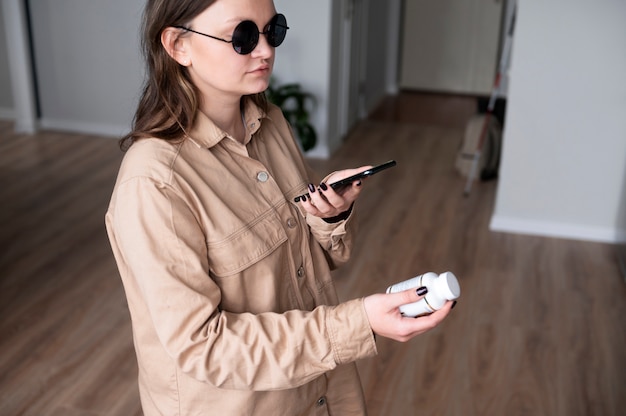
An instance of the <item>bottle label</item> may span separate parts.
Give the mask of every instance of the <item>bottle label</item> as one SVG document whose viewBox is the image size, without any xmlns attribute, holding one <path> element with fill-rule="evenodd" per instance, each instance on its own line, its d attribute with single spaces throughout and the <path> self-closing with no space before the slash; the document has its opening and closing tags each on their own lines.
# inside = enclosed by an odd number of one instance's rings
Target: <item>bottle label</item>
<svg viewBox="0 0 626 416">
<path fill-rule="evenodd" d="M 413 278 L 395 284 L 387 288 L 386 293 L 395 293 L 406 290 L 421 287 L 423 286 L 422 281 L 424 275 L 420 275 Z"/>
</svg>

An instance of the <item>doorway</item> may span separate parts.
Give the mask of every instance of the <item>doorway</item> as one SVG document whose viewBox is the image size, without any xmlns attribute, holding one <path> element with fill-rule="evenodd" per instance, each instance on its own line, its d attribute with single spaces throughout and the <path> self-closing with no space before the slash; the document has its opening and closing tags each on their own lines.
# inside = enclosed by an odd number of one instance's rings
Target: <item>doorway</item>
<svg viewBox="0 0 626 416">
<path fill-rule="evenodd" d="M 504 0 L 452 0 L 436 2 L 428 0 L 405 0 L 403 7 L 403 20 L 401 61 L 399 83 L 402 89 L 485 96 L 490 94 L 496 73 L 501 33 L 501 24 Z"/>
</svg>

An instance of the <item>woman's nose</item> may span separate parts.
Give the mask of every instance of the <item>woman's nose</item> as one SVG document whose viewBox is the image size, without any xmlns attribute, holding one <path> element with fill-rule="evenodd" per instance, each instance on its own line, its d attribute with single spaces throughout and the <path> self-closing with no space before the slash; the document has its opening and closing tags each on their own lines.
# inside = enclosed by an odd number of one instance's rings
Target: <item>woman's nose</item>
<svg viewBox="0 0 626 416">
<path fill-rule="evenodd" d="M 275 48 L 268 44 L 267 38 L 265 34 L 261 33 L 259 36 L 259 40 L 258 43 L 251 53 L 255 57 L 267 58 L 271 57 L 274 52 Z"/>
</svg>

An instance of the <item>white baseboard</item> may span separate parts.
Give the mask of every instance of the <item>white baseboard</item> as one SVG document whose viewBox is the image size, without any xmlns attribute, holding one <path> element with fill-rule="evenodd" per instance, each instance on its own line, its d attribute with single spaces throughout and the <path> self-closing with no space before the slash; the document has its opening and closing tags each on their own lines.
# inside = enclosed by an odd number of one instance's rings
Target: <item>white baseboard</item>
<svg viewBox="0 0 626 416">
<path fill-rule="evenodd" d="M 106 136 L 119 138 L 129 132 L 130 127 L 128 126 L 100 123 L 83 122 L 42 118 L 39 123 L 40 127 L 43 129 L 57 130 L 94 135 Z"/>
<path fill-rule="evenodd" d="M 14 120 L 15 118 L 15 113 L 14 109 L 10 108 L 4 108 L 0 107 L 0 120 Z"/>
<path fill-rule="evenodd" d="M 622 229 L 607 227 L 584 226 L 575 224 L 559 223 L 498 216 L 494 215 L 491 219 L 490 228 L 493 231 L 507 232 L 521 234 L 541 236 L 609 243 L 618 243 L 626 241 L 626 229 Z"/>
</svg>

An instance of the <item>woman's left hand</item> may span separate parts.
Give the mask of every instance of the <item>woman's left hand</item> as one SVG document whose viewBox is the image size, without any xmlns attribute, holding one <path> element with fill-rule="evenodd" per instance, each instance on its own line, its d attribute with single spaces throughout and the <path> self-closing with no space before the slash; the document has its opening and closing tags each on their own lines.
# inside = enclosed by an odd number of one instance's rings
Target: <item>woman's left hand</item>
<svg viewBox="0 0 626 416">
<path fill-rule="evenodd" d="M 371 168 L 373 166 L 363 166 L 359 168 L 338 171 L 329 176 L 326 181 L 317 186 L 309 184 L 309 193 L 300 197 L 300 202 L 306 212 L 318 217 L 327 219 L 336 217 L 349 210 L 352 205 L 359 195 L 362 189 L 362 180 L 357 181 L 339 191 L 335 191 L 329 184 L 364 171 Z"/>
</svg>

